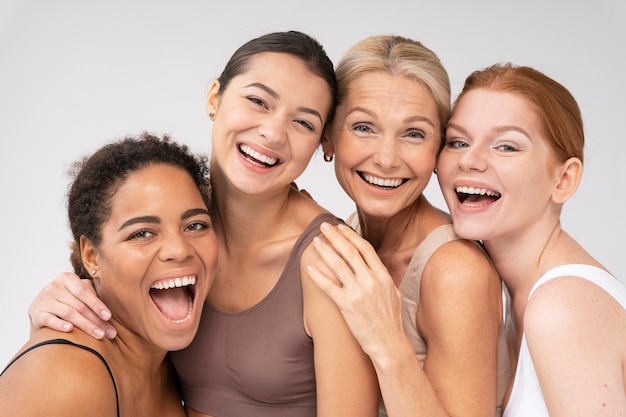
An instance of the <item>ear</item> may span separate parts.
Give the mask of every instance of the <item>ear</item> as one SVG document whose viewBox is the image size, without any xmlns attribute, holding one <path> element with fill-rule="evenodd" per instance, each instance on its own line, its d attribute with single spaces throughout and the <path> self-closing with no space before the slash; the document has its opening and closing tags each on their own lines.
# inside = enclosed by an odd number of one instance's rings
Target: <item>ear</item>
<svg viewBox="0 0 626 417">
<path fill-rule="evenodd" d="M 207 96 L 206 106 L 206 110 L 212 120 L 213 120 L 217 112 L 220 96 L 220 85 L 219 81 L 215 80 L 211 83 Z"/>
<path fill-rule="evenodd" d="M 566 201 L 576 192 L 581 180 L 583 168 L 582 162 L 577 157 L 571 157 L 558 167 L 558 178 L 556 186 L 552 194 L 552 199 L 555 203 L 562 204 Z"/>
<path fill-rule="evenodd" d="M 98 273 L 92 275 L 89 271 L 100 271 L 100 265 L 99 252 L 97 248 L 90 239 L 86 238 L 85 236 L 81 236 L 80 241 L 80 248 L 81 256 L 85 270 L 91 275 L 93 279 L 98 279 L 99 277 Z"/>
<path fill-rule="evenodd" d="M 325 155 L 334 155 L 335 151 L 334 150 L 334 145 L 332 139 L 330 135 L 330 128 L 326 128 L 323 133 L 321 139 L 321 143 L 324 156 Z"/>
</svg>

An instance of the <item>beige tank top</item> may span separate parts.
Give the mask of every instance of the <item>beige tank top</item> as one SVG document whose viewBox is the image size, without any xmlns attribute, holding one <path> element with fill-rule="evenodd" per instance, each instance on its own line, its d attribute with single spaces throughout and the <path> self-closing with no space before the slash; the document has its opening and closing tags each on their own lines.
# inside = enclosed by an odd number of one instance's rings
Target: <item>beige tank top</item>
<svg viewBox="0 0 626 417">
<path fill-rule="evenodd" d="M 418 359 L 423 366 L 428 351 L 426 342 L 420 334 L 417 325 L 416 320 L 420 289 L 421 277 L 428 260 L 437 249 L 446 243 L 462 239 L 455 233 L 452 224 L 440 226 L 432 231 L 417 248 L 411 260 L 399 287 L 402 298 L 402 312 L 403 328 L 413 347 Z M 506 287 L 502 284 L 503 308 L 503 323 L 499 332 L 497 367 L 498 371 L 497 380 L 497 416 L 501 416 L 503 399 L 512 376 L 511 364 L 507 344 L 507 327 L 511 325 L 511 320 L 509 312 L 510 298 Z M 352 227 L 360 233 L 357 216 L 351 216 L 350 221 Z M 379 416 L 387 416 L 384 404 L 381 398 Z M 482 246 L 477 242 L 476 243 L 482 250 Z"/>
</svg>

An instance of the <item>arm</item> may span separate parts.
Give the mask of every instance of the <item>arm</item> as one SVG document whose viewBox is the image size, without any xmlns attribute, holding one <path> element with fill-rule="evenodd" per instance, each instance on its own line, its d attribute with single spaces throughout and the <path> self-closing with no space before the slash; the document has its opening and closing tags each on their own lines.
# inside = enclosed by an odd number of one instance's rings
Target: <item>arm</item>
<svg viewBox="0 0 626 417">
<path fill-rule="evenodd" d="M 500 282 L 485 255 L 470 242 L 452 242 L 445 245 L 434 254 L 424 271 L 418 315 L 421 331 L 428 343 L 429 350 L 423 370 L 402 328 L 400 296 L 384 266 L 369 243 L 347 228 L 341 226 L 323 232 L 330 244 L 321 244 L 316 247 L 333 273 L 331 277 L 315 267 L 310 270 L 312 279 L 338 304 L 352 331 L 374 363 L 389 416 L 429 415 L 494 415 L 496 407 L 496 359 L 498 330 L 501 319 L 501 301 Z M 342 286 L 336 284 L 338 279 Z"/>
<path fill-rule="evenodd" d="M 482 416 L 495 415 L 496 405 L 498 335 L 502 320 L 502 293 L 501 283 L 494 269 L 484 253 L 472 243 L 467 241 L 457 241 L 448 243 L 437 250 L 424 270 L 417 316 L 418 326 L 429 347 L 424 366 L 425 373 L 447 415 Z"/>
<path fill-rule="evenodd" d="M 98 297 L 90 280 L 82 280 L 75 274 L 66 272 L 59 275 L 38 294 L 28 310 L 31 323 L 31 335 L 36 330 L 43 327 L 48 327 L 61 332 L 71 332 L 74 326 L 100 340 L 104 335 L 112 339 L 116 336 L 116 331 L 107 321 L 111 316 L 110 311 Z"/>
<path fill-rule="evenodd" d="M 524 329 L 528 346 L 550 416 L 614 416 L 626 414 L 626 397 L 624 393 L 624 370 L 623 366 L 626 313 L 616 301 L 599 287 L 580 278 L 560 278 L 546 283 L 537 289 L 527 305 L 524 316 Z"/>
<path fill-rule="evenodd" d="M 47 416 L 54 417 L 83 416 L 110 417 L 116 415 L 116 402 L 115 393 L 111 378 L 100 360 L 91 353 L 69 346 L 47 345 L 32 350 L 16 361 L 0 378 L 0 404 L 2 404 L 2 415 L 13 416 Z"/>
<path fill-rule="evenodd" d="M 352 335 L 335 303 L 312 282 L 305 269 L 308 264 L 318 264 L 322 261 L 310 246 L 304 253 L 301 260 L 301 270 L 303 287 L 305 327 L 314 344 L 314 355 L 317 392 L 317 416 L 322 417 L 344 416 L 349 417 L 374 417 L 378 415 L 379 389 L 371 362 Z"/>
</svg>

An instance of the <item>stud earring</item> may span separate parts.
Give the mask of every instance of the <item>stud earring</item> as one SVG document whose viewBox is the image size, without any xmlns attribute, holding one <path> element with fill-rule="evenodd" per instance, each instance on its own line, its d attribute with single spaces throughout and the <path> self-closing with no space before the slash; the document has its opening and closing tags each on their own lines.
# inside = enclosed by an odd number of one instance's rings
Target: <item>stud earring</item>
<svg viewBox="0 0 626 417">
<path fill-rule="evenodd" d="M 98 272 L 94 269 L 91 270 L 91 275 L 94 275 Z"/>
<path fill-rule="evenodd" d="M 438 172 L 437 168 L 434 168 L 433 172 L 436 176 Z"/>
<path fill-rule="evenodd" d="M 209 114 L 210 119 L 213 120 L 214 116 L 214 114 L 215 113 L 211 112 Z"/>
<path fill-rule="evenodd" d="M 329 162 L 333 161 L 333 159 L 334 155 L 325 153 L 323 154 L 323 158 L 325 162 Z"/>
</svg>

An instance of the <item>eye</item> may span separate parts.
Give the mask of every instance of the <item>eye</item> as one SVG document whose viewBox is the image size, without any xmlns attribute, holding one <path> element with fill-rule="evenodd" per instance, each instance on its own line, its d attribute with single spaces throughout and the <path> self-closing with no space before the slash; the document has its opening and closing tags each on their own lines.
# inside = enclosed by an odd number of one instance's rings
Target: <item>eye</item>
<svg viewBox="0 0 626 417">
<path fill-rule="evenodd" d="M 299 119 L 295 120 L 295 122 L 301 125 L 306 129 L 312 132 L 316 131 L 315 130 L 315 126 L 311 123 L 305 120 L 301 119 Z"/>
<path fill-rule="evenodd" d="M 426 138 L 426 134 L 423 131 L 419 130 L 412 130 L 410 131 L 405 135 L 411 139 L 424 139 Z"/>
<path fill-rule="evenodd" d="M 519 150 L 516 146 L 509 144 L 502 144 L 497 146 L 496 145 L 496 149 L 500 150 L 504 152 L 516 152 Z"/>
<path fill-rule="evenodd" d="M 202 231 L 211 227 L 209 224 L 203 221 L 196 221 L 192 223 L 191 223 L 185 227 L 185 230 L 199 232 L 197 231 Z"/>
<path fill-rule="evenodd" d="M 459 139 L 446 139 L 445 146 L 447 148 L 457 149 L 470 147 L 469 146 L 466 142 Z"/>
<path fill-rule="evenodd" d="M 257 105 L 261 106 L 266 109 L 268 109 L 268 106 L 266 102 L 260 98 L 255 96 L 247 96 L 246 98 L 251 102 Z"/>
<path fill-rule="evenodd" d="M 148 230 L 143 229 L 133 233 L 128 237 L 128 240 L 143 240 L 151 238 L 152 237 L 156 234 Z"/>
<path fill-rule="evenodd" d="M 374 133 L 373 130 L 370 125 L 363 123 L 358 123 L 354 125 L 353 125 L 351 129 L 354 132 L 358 134 L 364 135 L 365 134 L 370 134 Z"/>
</svg>

